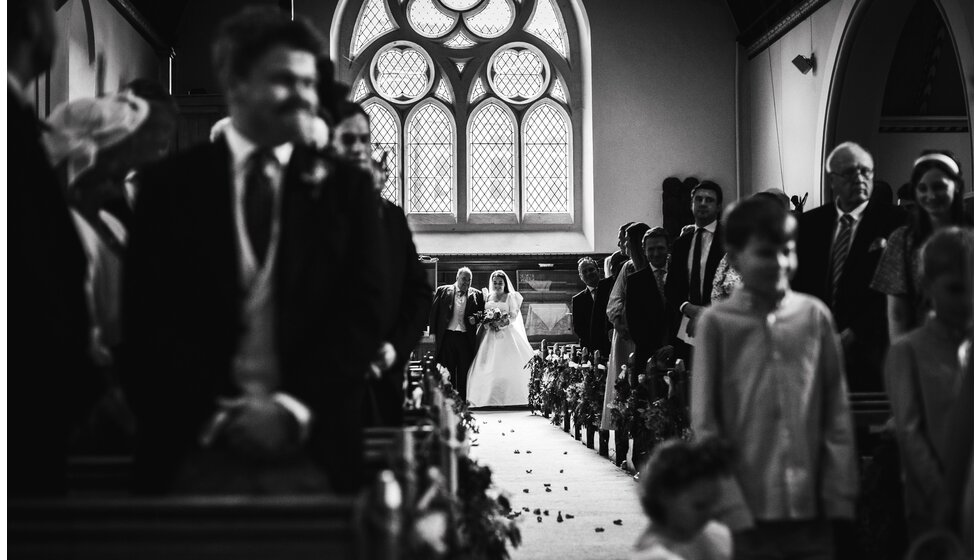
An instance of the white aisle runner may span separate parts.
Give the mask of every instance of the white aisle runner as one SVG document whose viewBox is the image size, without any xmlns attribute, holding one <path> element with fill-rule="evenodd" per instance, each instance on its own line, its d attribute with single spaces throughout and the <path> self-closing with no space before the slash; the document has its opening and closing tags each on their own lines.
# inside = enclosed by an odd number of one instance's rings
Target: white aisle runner
<svg viewBox="0 0 980 560">
<path fill-rule="evenodd" d="M 478 445 L 471 449 L 471 456 L 492 469 L 494 483 L 509 494 L 513 509 L 524 512 L 518 520 L 524 543 L 511 555 L 514 560 L 539 560 L 608 559 L 625 558 L 647 523 L 638 500 L 636 484 L 630 476 L 546 419 L 523 411 L 478 411 L 474 413 L 479 427 Z"/>
</svg>

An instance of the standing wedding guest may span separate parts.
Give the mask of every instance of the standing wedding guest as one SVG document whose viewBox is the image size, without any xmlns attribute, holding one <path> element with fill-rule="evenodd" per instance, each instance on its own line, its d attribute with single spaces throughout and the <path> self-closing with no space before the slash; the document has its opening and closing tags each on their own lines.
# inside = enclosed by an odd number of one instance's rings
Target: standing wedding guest
<svg viewBox="0 0 980 560">
<path fill-rule="evenodd" d="M 385 315 L 382 327 L 383 341 L 372 364 L 373 376 L 368 385 L 368 393 L 372 398 L 376 414 L 371 423 L 400 427 L 403 415 L 405 367 L 424 330 L 433 290 L 421 263 L 404 213 L 398 205 L 378 196 L 383 241 L 381 259 L 385 267 L 384 279 L 387 285 L 384 291 L 384 305 Z M 341 159 L 373 175 L 375 162 L 371 157 L 370 127 L 368 116 L 358 104 L 344 101 L 334 103 L 337 122 L 332 134 L 331 149 Z M 374 181 L 375 190 L 380 193 L 385 186 L 386 175 L 380 174 Z M 321 99 L 331 95 L 328 90 L 321 93 Z"/>
<path fill-rule="evenodd" d="M 943 461 L 949 454 L 946 444 L 957 399 L 963 387 L 965 375 L 958 356 L 960 346 L 968 338 L 973 318 L 973 287 L 967 284 L 968 267 L 972 268 L 973 237 L 969 229 L 947 228 L 936 231 L 922 246 L 919 264 L 923 294 L 931 304 L 932 312 L 923 325 L 896 339 L 889 350 L 885 364 L 886 386 L 894 415 L 896 433 L 904 475 L 905 502 L 909 540 L 913 541 L 926 531 L 946 527 L 955 508 L 959 508 L 958 497 L 948 494 Z M 967 425 L 955 429 L 968 430 Z"/>
<path fill-rule="evenodd" d="M 611 277 L 615 279 L 619 274 L 621 267 L 627 262 L 629 258 L 627 254 L 626 243 L 626 229 L 635 222 L 627 222 L 620 227 L 618 238 L 618 250 L 607 257 L 604 261 L 604 277 Z"/>
<path fill-rule="evenodd" d="M 635 345 L 628 330 L 625 313 L 626 279 L 630 274 L 647 266 L 646 256 L 642 248 L 642 239 L 649 227 L 646 223 L 638 222 L 629 226 L 626 231 L 626 240 L 627 252 L 630 258 L 622 268 L 614 283 L 609 296 L 606 312 L 609 322 L 614 326 L 607 368 L 603 410 L 601 417 L 600 429 L 607 430 L 612 429 L 612 421 L 611 412 L 608 406 L 615 400 L 615 384 L 622 369 L 635 349 Z"/>
<path fill-rule="evenodd" d="M 764 198 L 752 197 L 735 206 L 724 225 L 726 247 L 731 261 L 742 276 L 743 284 L 729 299 L 707 309 L 698 322 L 692 374 L 692 428 L 698 440 L 712 436 L 723 436 L 736 450 L 734 477 L 726 487 L 718 513 L 735 535 L 736 558 L 816 558 L 830 560 L 834 555 L 833 519 L 853 519 L 858 487 L 856 453 L 840 346 L 829 310 L 816 298 L 790 290 L 789 282 L 796 268 L 795 238 L 796 220 L 780 205 Z"/>
<path fill-rule="evenodd" d="M 50 66 L 56 38 L 54 9 L 50 0 L 12 0 L 7 3 L 7 62 L 8 68 L 7 117 L 7 289 L 10 296 L 7 303 L 7 363 L 8 419 L 17 419 L 9 424 L 7 435 L 7 486 L 10 497 L 64 494 L 66 488 L 67 446 L 71 430 L 102 390 L 89 355 L 90 325 L 85 293 L 86 258 L 58 180 L 41 143 L 42 125 L 25 92 L 32 81 Z"/>
<path fill-rule="evenodd" d="M 895 205 L 869 204 L 874 175 L 874 163 L 870 154 L 856 143 L 846 142 L 832 149 L 826 160 L 826 169 L 833 194 L 833 200 L 802 215 L 800 219 L 798 247 L 799 269 L 793 281 L 794 290 L 816 296 L 831 309 L 843 348 L 849 388 L 854 391 L 882 391 L 881 365 L 888 342 L 885 296 L 869 287 L 888 237 L 905 219 L 903 211 Z"/>
<path fill-rule="evenodd" d="M 678 357 L 689 360 L 691 347 L 685 340 L 693 335 L 698 316 L 711 302 L 711 290 L 716 270 L 724 252 L 720 238 L 716 241 L 719 217 L 723 201 L 721 187 L 712 181 L 702 181 L 691 192 L 691 208 L 695 221 L 694 230 L 683 234 L 674 242 L 670 252 L 672 256 L 666 287 L 667 311 L 671 316 L 671 336 L 683 329 L 686 336 L 675 340 L 675 352 Z"/>
<path fill-rule="evenodd" d="M 472 273 L 468 267 L 461 267 L 457 272 L 455 284 L 439 286 L 435 291 L 430 310 L 428 325 L 436 340 L 436 361 L 448 369 L 451 375 L 451 381 L 462 398 L 467 399 L 466 378 L 476 351 L 476 333 L 479 325 L 477 316 L 485 310 L 485 302 L 482 292 L 471 287 Z"/>
<path fill-rule="evenodd" d="M 713 519 L 714 510 L 721 493 L 722 478 L 730 474 L 732 450 L 718 438 L 711 437 L 695 443 L 672 439 L 661 444 L 643 468 L 640 477 L 640 501 L 650 523 L 635 545 L 629 560 L 730 560 L 732 556 L 732 538 L 730 530 L 724 525 Z"/>
<path fill-rule="evenodd" d="M 592 340 L 591 333 L 593 306 L 596 300 L 596 292 L 601 276 L 596 263 L 591 257 L 582 257 L 578 262 L 578 271 L 580 279 L 587 287 L 572 297 L 572 314 L 573 330 L 579 340 L 579 344 L 583 347 L 593 351 L 600 347 Z"/>
<path fill-rule="evenodd" d="M 666 312 L 664 287 L 666 282 L 669 251 L 669 240 L 667 230 L 658 226 L 644 233 L 642 244 L 648 265 L 630 275 L 627 279 L 625 309 L 627 329 L 635 344 L 634 356 L 638 374 L 644 371 L 648 360 L 671 342 L 672 338 L 669 328 L 669 319 Z M 667 396 L 667 385 L 658 379 L 656 386 L 656 394 L 652 395 L 653 400 Z"/>
<path fill-rule="evenodd" d="M 606 312 L 610 295 L 617 277 L 607 277 L 601 279 L 597 284 L 593 293 L 594 299 L 591 312 L 591 323 L 589 327 L 589 336 L 596 350 L 599 350 L 603 357 L 608 358 L 610 354 L 613 326 L 609 321 Z"/>
<path fill-rule="evenodd" d="M 917 279 L 919 249 L 931 233 L 943 227 L 967 225 L 963 200 L 964 185 L 960 163 L 951 152 L 927 151 L 914 162 L 911 183 L 914 187 L 916 204 L 909 210 L 908 224 L 899 227 L 891 233 L 871 283 L 871 288 L 887 296 L 888 327 L 889 337 L 893 340 L 923 323 L 928 310 L 922 290 Z"/>
<path fill-rule="evenodd" d="M 910 212 L 917 204 L 914 187 L 912 183 L 905 183 L 897 190 L 897 205 Z"/>
<path fill-rule="evenodd" d="M 124 381 L 140 430 L 135 457 L 135 472 L 139 491 L 280 493 L 322 491 L 355 492 L 360 484 L 362 451 L 361 416 L 366 373 L 379 347 L 383 297 L 381 262 L 362 255 L 376 255 L 380 246 L 376 198 L 369 174 L 323 157 L 304 142 L 317 105 L 315 60 L 322 53 L 323 41 L 305 19 L 291 20 L 279 10 L 252 8 L 224 21 L 219 30 L 211 53 L 229 109 L 230 123 L 218 141 L 189 149 L 147 169 L 138 195 L 124 281 L 124 324 L 129 360 Z"/>
</svg>

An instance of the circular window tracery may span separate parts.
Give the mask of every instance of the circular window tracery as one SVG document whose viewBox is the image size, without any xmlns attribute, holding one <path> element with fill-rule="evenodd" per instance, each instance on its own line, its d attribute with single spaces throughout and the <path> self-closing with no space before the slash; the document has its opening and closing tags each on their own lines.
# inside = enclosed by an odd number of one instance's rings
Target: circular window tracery
<svg viewBox="0 0 980 560">
<path fill-rule="evenodd" d="M 542 95 L 550 81 L 550 67 L 543 53 L 531 45 L 523 43 L 510 43 L 499 48 L 493 55 L 487 67 L 487 76 L 490 87 L 501 98 L 514 103 L 529 103 Z"/>
<path fill-rule="evenodd" d="M 432 60 L 428 53 L 412 42 L 406 41 L 395 41 L 379 49 L 371 63 L 370 77 L 375 90 L 386 100 L 401 104 L 408 104 L 420 100 L 431 88 L 434 81 L 434 68 Z"/>
</svg>

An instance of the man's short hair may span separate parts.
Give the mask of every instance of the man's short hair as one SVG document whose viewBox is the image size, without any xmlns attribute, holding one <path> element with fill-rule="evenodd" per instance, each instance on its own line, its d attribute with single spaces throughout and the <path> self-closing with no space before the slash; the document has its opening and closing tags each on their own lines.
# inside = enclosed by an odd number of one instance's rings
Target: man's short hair
<svg viewBox="0 0 980 560">
<path fill-rule="evenodd" d="M 594 259 L 590 256 L 586 256 L 579 259 L 577 263 L 577 270 L 581 270 L 582 265 L 590 261 L 598 269 L 598 265 Z"/>
<path fill-rule="evenodd" d="M 666 229 L 660 226 L 649 229 L 645 232 L 641 241 L 641 244 L 644 248 L 647 240 L 653 238 L 659 237 L 663 237 L 666 241 L 669 248 L 670 242 L 670 238 L 668 233 Z"/>
<path fill-rule="evenodd" d="M 838 153 L 845 150 L 849 150 L 866 154 L 871 157 L 870 153 L 860 145 L 852 141 L 846 141 L 834 147 L 828 155 L 825 161 L 825 172 L 829 174 L 833 172 L 831 166 L 831 162 Z"/>
<path fill-rule="evenodd" d="M 460 267 L 457 271 L 456 277 L 459 278 L 460 274 L 465 272 L 471 276 L 473 275 L 471 270 L 469 267 L 463 266 L 464 267 Z"/>
<path fill-rule="evenodd" d="M 620 226 L 619 231 L 619 238 L 624 238 L 626 234 L 626 230 L 632 225 L 636 222 L 627 222 Z"/>
<path fill-rule="evenodd" d="M 220 27 L 212 47 L 212 62 L 222 87 L 226 89 L 235 79 L 246 78 L 256 61 L 272 48 L 282 45 L 298 50 L 308 52 L 317 57 L 322 55 L 325 46 L 318 32 L 303 17 L 292 20 L 280 10 L 263 7 L 251 7 L 243 10 L 236 15 L 225 20 Z"/>
<path fill-rule="evenodd" d="M 744 249 L 752 237 L 758 237 L 777 244 L 781 244 L 796 238 L 796 221 L 786 208 L 771 196 L 752 196 L 737 203 L 725 217 L 722 228 L 726 249 L 731 252 L 737 252 Z"/>
<path fill-rule="evenodd" d="M 699 190 L 709 190 L 716 195 L 719 208 L 722 206 L 723 196 L 721 187 L 716 183 L 708 179 L 697 184 L 691 191 L 691 199 L 693 200 L 695 193 Z"/>
<path fill-rule="evenodd" d="M 629 226 L 626 231 L 627 241 L 635 249 L 642 251 L 642 240 L 644 235 L 649 228 L 647 224 L 640 222 L 636 222 Z"/>
</svg>

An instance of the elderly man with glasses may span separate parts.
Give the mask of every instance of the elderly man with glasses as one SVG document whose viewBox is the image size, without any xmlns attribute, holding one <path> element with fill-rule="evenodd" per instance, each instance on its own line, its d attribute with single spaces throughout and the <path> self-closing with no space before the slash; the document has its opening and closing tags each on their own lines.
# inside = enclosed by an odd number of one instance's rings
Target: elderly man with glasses
<svg viewBox="0 0 980 560">
<path fill-rule="evenodd" d="M 799 267 L 793 283 L 793 289 L 820 297 L 832 311 L 843 346 L 848 382 L 851 391 L 882 391 L 881 363 L 888 344 L 886 302 L 884 297 L 868 287 L 889 234 L 904 222 L 904 214 L 897 206 L 869 204 L 874 182 L 874 163 L 870 153 L 854 142 L 845 142 L 834 148 L 826 158 L 826 170 L 833 197 L 829 202 L 802 215 L 799 225 L 798 247 Z"/>
</svg>

